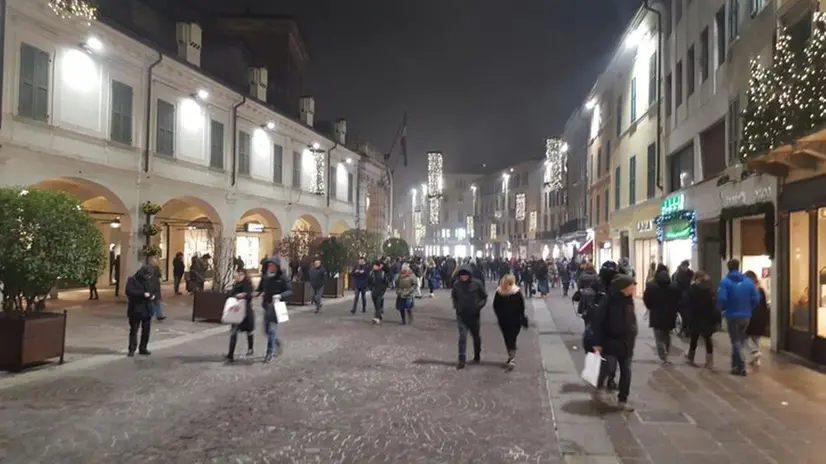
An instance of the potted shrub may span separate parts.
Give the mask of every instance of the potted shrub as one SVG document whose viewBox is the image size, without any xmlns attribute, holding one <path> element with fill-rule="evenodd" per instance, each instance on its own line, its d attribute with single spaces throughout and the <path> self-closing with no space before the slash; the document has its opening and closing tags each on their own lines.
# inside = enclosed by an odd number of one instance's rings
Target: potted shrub
<svg viewBox="0 0 826 464">
<path fill-rule="evenodd" d="M 233 283 L 235 270 L 234 260 L 235 256 L 235 236 L 229 237 L 222 237 L 220 232 L 210 236 L 213 246 L 213 253 L 210 257 L 212 261 L 213 277 L 211 289 L 202 291 L 195 291 L 193 300 L 192 321 L 198 319 L 210 322 L 221 322 L 224 304 L 229 296 L 228 292 Z"/>
<path fill-rule="evenodd" d="M 89 283 L 97 280 L 106 262 L 104 240 L 93 219 L 81 206 L 80 202 L 74 197 L 62 192 L 43 189 L 12 187 L 0 187 L 0 251 L 0 280 L 3 284 L 2 307 L 0 314 L 0 369 L 17 370 L 55 358 L 63 359 L 66 336 L 66 313 L 45 312 L 45 298 L 59 280 Z"/>
<path fill-rule="evenodd" d="M 382 248 L 382 255 L 390 257 L 406 257 L 410 255 L 410 248 L 408 243 L 404 239 L 392 237 L 384 241 Z"/>
<path fill-rule="evenodd" d="M 283 257 L 282 264 L 284 272 L 290 271 L 293 295 L 285 299 L 285 303 L 292 305 L 305 305 L 310 303 L 312 296 L 312 290 L 310 284 L 304 277 L 309 266 L 310 254 L 314 250 L 314 245 L 317 240 L 314 232 L 310 230 L 300 230 L 293 230 L 280 240 L 273 254 Z"/>
<path fill-rule="evenodd" d="M 344 274 L 346 267 L 346 251 L 343 243 L 335 237 L 331 237 L 324 240 L 321 244 L 320 249 L 322 266 L 327 270 L 328 276 L 323 293 L 323 297 L 328 298 L 338 298 L 344 295 Z"/>
</svg>

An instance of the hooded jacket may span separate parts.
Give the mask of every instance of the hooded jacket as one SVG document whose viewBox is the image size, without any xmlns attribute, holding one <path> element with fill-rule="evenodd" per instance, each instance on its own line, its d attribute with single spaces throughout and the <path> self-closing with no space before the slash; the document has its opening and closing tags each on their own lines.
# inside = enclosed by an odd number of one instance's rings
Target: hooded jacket
<svg viewBox="0 0 826 464">
<path fill-rule="evenodd" d="M 634 348 L 638 329 L 633 297 L 625 296 L 622 292 L 620 279 L 615 279 L 610 287 L 606 298 L 603 298 L 594 314 L 590 327 L 594 346 L 601 346 L 603 355 L 621 357 L 619 358 L 633 357 Z"/>
<path fill-rule="evenodd" d="M 473 277 L 471 269 L 467 266 L 463 266 L 458 273 L 451 292 L 451 297 L 454 308 L 460 316 L 467 316 L 478 317 L 486 303 L 488 296 L 481 281 Z M 466 274 L 469 278 L 464 281 L 459 277 Z"/>
<path fill-rule="evenodd" d="M 379 267 L 378 271 L 374 268 L 371 272 L 369 278 L 369 287 L 371 294 L 374 298 L 383 297 L 389 285 L 389 277 L 383 267 Z"/>
<path fill-rule="evenodd" d="M 404 264 L 402 268 L 396 283 L 397 296 L 398 298 L 407 299 L 413 298 L 416 293 L 416 290 L 418 286 L 418 280 L 411 270 L 409 264 Z"/>
<path fill-rule="evenodd" d="M 754 308 L 760 303 L 760 296 L 755 284 L 751 280 L 746 278 L 740 271 L 730 271 L 721 281 L 718 288 L 717 299 L 724 316 L 728 319 L 750 318 Z"/>
<path fill-rule="evenodd" d="M 514 330 L 519 331 L 525 319 L 525 302 L 524 297 L 518 286 L 513 285 L 506 291 L 500 286 L 497 290 L 494 297 L 492 305 L 500 327 L 504 330 Z"/>
<path fill-rule="evenodd" d="M 675 328 L 676 317 L 681 298 L 681 292 L 675 283 L 673 283 L 667 271 L 661 271 L 655 274 L 655 279 L 647 284 L 643 297 L 644 304 L 649 311 L 649 326 L 654 329 L 661 330 L 671 330 Z"/>
<path fill-rule="evenodd" d="M 716 304 L 713 286 L 710 280 L 701 280 L 692 283 L 687 294 L 689 310 L 688 317 L 688 324 L 689 330 L 693 333 L 703 334 L 712 333 L 717 325 L 721 323 L 721 314 Z"/>
<path fill-rule="evenodd" d="M 282 299 L 292 295 L 292 287 L 290 281 L 286 278 L 282 269 L 278 266 L 274 273 L 268 274 L 261 278 L 257 290 L 263 294 L 263 302 L 265 321 L 278 323 L 273 304 L 274 296 L 279 294 Z"/>
<path fill-rule="evenodd" d="M 127 316 L 132 319 L 151 319 L 153 313 L 152 308 L 152 300 L 144 295 L 153 293 L 152 288 L 151 279 L 153 271 L 152 266 L 144 265 L 131 277 L 127 279 L 125 290 L 128 299 Z"/>
</svg>

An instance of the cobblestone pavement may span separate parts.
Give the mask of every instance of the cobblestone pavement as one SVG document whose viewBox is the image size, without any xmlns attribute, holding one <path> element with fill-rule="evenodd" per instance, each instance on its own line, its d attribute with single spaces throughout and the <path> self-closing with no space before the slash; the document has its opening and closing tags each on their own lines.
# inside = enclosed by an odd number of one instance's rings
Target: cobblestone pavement
<svg viewBox="0 0 826 464">
<path fill-rule="evenodd" d="M 559 462 L 559 458 L 535 332 L 523 333 L 516 371 L 507 374 L 501 367 L 505 349 L 489 308 L 483 319 L 483 364 L 456 371 L 456 324 L 445 292 L 440 292 L 435 299 L 418 300 L 414 325 L 401 327 L 388 295 L 385 324 L 373 327 L 368 314 L 349 315 L 349 302 L 327 304 L 321 314 L 299 313 L 278 329 L 284 341 L 283 353 L 270 365 L 259 363 L 265 337 L 257 335 L 257 358 L 229 365 L 222 362 L 228 336 L 218 335 L 156 352 L 150 357 L 125 358 L 96 368 L 68 373 L 58 380 L 0 390 L 0 460 L 4 463 L 54 462 L 67 463 L 379 463 L 464 463 Z M 244 351 L 246 342 L 239 339 L 239 350 Z"/>
<path fill-rule="evenodd" d="M 643 315 L 644 309 L 638 302 L 640 330 L 633 365 L 633 376 L 630 402 L 638 409 L 634 414 L 622 414 L 600 409 L 588 399 L 587 391 L 582 388 L 582 401 L 575 407 L 577 414 L 602 416 L 609 437 L 621 462 L 630 464 L 737 463 L 761 464 L 824 463 L 821 440 L 826 429 L 826 375 L 798 365 L 780 355 L 764 355 L 763 366 L 753 370 L 747 378 L 728 375 L 730 350 L 725 334 L 715 334 L 717 371 L 689 367 L 682 359 L 688 345 L 675 337 L 672 358 L 674 365 L 664 368 L 657 359 L 653 336 Z M 582 322 L 574 316 L 570 301 L 554 294 L 546 301 L 559 331 L 578 369 L 582 368 L 581 336 Z M 703 348 L 696 359 L 704 361 Z"/>
</svg>

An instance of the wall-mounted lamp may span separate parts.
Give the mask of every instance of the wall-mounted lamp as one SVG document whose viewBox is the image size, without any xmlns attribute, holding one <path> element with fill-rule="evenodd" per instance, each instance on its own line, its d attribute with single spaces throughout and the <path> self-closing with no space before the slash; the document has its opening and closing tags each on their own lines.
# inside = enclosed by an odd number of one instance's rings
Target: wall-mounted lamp
<svg viewBox="0 0 826 464">
<path fill-rule="evenodd" d="M 91 35 L 81 46 L 86 50 L 90 52 L 98 53 L 103 51 L 104 46 L 100 39 Z"/>
<path fill-rule="evenodd" d="M 269 130 L 273 130 L 275 127 L 275 123 L 272 121 L 270 121 L 262 125 L 262 128 L 268 129 Z"/>
<path fill-rule="evenodd" d="M 204 89 L 200 89 L 192 95 L 193 99 L 204 101 L 209 97 L 209 92 Z"/>
<path fill-rule="evenodd" d="M 317 142 L 313 142 L 312 145 L 311 145 L 314 150 L 318 150 L 320 148 L 320 144 Z"/>
<path fill-rule="evenodd" d="M 349 158 L 346 158 L 345 162 L 348 164 L 352 164 L 353 161 L 352 158 L 348 157 Z"/>
<path fill-rule="evenodd" d="M 592 98 L 585 103 L 585 109 L 591 111 L 589 110 L 593 110 L 596 107 L 597 103 L 596 99 L 594 98 Z"/>
<path fill-rule="evenodd" d="M 110 226 L 110 228 L 117 229 L 121 227 L 121 222 L 118 216 L 109 224 Z"/>
</svg>

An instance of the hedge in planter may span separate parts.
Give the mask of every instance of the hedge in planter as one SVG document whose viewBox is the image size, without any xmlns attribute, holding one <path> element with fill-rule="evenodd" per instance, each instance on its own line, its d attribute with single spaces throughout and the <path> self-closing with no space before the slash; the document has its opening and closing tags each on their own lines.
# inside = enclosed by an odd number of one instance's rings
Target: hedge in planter
<svg viewBox="0 0 826 464">
<path fill-rule="evenodd" d="M 4 356 L 1 362 L 3 368 L 20 368 L 24 364 L 38 363 L 62 355 L 65 339 L 65 315 L 39 312 L 47 295 L 59 280 L 91 283 L 97 280 L 105 265 L 106 257 L 103 236 L 97 228 L 94 219 L 84 210 L 77 199 L 63 192 L 43 189 L 15 187 L 2 187 L 0 192 L 0 251 L 0 280 L 4 285 L 2 306 L 3 316 L 0 320 L 0 353 L 28 353 L 20 356 Z M 35 342 L 34 346 L 22 345 Z"/>
<path fill-rule="evenodd" d="M 324 286 L 323 297 L 332 298 L 337 298 L 343 296 L 344 288 L 344 282 L 343 273 L 346 266 L 346 250 L 344 244 L 334 236 L 323 241 L 321 245 L 321 259 L 323 267 L 328 271 L 328 279 Z"/>
</svg>

